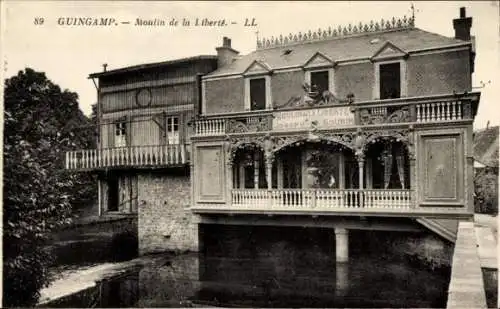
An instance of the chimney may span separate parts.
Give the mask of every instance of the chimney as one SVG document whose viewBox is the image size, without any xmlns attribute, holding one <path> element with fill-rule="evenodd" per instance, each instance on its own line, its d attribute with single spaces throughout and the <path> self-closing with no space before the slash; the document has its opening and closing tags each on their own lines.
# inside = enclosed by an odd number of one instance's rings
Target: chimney
<svg viewBox="0 0 500 309">
<path fill-rule="evenodd" d="M 455 30 L 455 38 L 458 39 L 466 41 L 470 41 L 471 39 L 470 30 L 472 26 L 472 17 L 466 17 L 466 11 L 465 7 L 461 7 L 460 10 L 460 18 L 454 19 L 453 22 L 453 26 Z"/>
<path fill-rule="evenodd" d="M 238 51 L 234 50 L 231 46 L 231 41 L 232 40 L 227 37 L 223 37 L 223 43 L 221 47 L 216 48 L 218 60 L 218 68 L 231 64 L 235 58 L 236 58 L 239 53 Z"/>
</svg>

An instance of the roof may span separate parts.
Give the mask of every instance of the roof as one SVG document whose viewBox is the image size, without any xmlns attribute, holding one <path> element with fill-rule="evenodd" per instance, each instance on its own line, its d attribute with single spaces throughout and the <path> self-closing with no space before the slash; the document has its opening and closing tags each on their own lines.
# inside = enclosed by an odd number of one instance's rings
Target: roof
<svg viewBox="0 0 500 309">
<path fill-rule="evenodd" d="M 312 57 L 318 52 L 336 62 L 341 61 L 359 59 L 369 59 L 377 53 L 388 42 L 399 49 L 407 53 L 415 51 L 447 47 L 461 45 L 470 45 L 470 42 L 444 36 L 432 33 L 416 28 L 406 28 L 402 29 L 380 32 L 369 32 L 351 36 L 330 38 L 330 39 L 302 42 L 297 44 L 281 46 L 257 50 L 236 60 L 231 64 L 221 68 L 207 75 L 211 77 L 222 75 L 241 74 L 255 61 L 259 61 L 265 63 L 273 69 L 276 69 L 302 66 Z M 284 50 L 291 50 L 290 54 L 284 55 Z"/>
<path fill-rule="evenodd" d="M 488 128 L 484 129 L 474 132 L 474 159 L 482 164 L 486 166 L 493 167 L 499 167 L 499 126 L 495 126 Z"/>
<path fill-rule="evenodd" d="M 175 65 L 183 63 L 192 62 L 202 60 L 217 60 L 217 56 L 213 55 L 200 55 L 196 56 L 171 60 L 160 62 L 145 64 L 130 66 L 107 71 L 99 72 L 90 74 L 88 78 L 93 78 L 107 76 L 111 75 L 131 72 L 160 67 Z"/>
</svg>

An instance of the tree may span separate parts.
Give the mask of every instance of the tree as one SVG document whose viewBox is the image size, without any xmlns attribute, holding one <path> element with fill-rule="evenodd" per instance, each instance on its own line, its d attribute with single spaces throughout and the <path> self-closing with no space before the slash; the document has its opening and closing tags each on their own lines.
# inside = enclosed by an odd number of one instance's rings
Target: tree
<svg viewBox="0 0 500 309">
<path fill-rule="evenodd" d="M 474 178 L 474 185 L 475 189 L 474 196 L 475 212 L 480 213 L 491 214 L 495 215 L 498 214 L 498 168 L 491 168 L 487 167 L 476 171 Z"/>
<path fill-rule="evenodd" d="M 71 129 L 90 122 L 78 109 L 78 95 L 67 90 L 62 91 L 59 86 L 51 82 L 43 73 L 28 68 L 5 81 L 4 112 L 4 144 L 3 245 L 3 301 L 3 306 L 34 306 L 39 298 L 39 290 L 49 283 L 48 268 L 52 259 L 45 245 L 52 231 L 70 223 L 71 206 L 74 202 L 95 196 L 95 184 L 88 175 L 77 175 L 64 170 L 65 151 L 89 146 L 93 144 L 93 136 L 74 136 Z"/>
</svg>

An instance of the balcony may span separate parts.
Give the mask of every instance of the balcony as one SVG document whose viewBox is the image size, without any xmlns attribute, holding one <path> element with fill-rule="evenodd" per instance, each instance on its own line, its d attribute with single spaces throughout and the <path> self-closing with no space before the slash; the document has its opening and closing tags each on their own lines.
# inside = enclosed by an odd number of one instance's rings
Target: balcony
<svg viewBox="0 0 500 309">
<path fill-rule="evenodd" d="M 411 191 L 398 189 L 388 190 L 371 190 L 349 189 L 274 189 L 270 190 L 240 189 L 234 189 L 231 193 L 233 207 L 239 208 L 266 209 L 272 208 L 293 209 L 308 209 L 329 210 L 359 208 L 368 209 L 409 209 L 411 206 Z"/>
<path fill-rule="evenodd" d="M 404 217 L 427 217 L 436 218 L 440 217 L 451 218 L 470 218 L 470 214 L 465 208 L 449 207 L 421 207 L 415 199 L 414 191 L 410 189 L 232 189 L 231 194 L 231 199 L 229 203 L 196 203 L 190 209 L 196 214 L 222 214 L 269 215 L 284 215 L 339 216 L 381 216 Z"/>
<path fill-rule="evenodd" d="M 271 132 L 308 130 L 310 129 L 347 128 L 356 126 L 387 125 L 401 123 L 414 123 L 418 124 L 452 122 L 467 120 L 471 120 L 476 112 L 479 97 L 478 93 L 460 95 L 445 95 L 356 102 L 351 104 L 329 104 L 312 106 L 256 111 L 250 111 L 219 115 L 207 115 L 194 122 L 194 137 L 214 136 L 237 133 Z"/>
<path fill-rule="evenodd" d="M 70 151 L 66 153 L 66 169 L 71 170 L 84 170 L 113 168 L 136 168 L 159 167 L 176 166 L 185 164 L 189 162 L 189 153 L 185 144 L 172 144 L 169 145 L 135 146 L 127 147 L 123 147 Z"/>
</svg>

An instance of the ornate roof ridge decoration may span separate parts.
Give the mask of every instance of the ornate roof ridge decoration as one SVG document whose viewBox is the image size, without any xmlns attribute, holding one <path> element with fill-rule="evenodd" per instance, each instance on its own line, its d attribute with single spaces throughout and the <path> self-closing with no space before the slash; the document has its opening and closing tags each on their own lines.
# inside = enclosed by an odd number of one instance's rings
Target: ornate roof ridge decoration
<svg viewBox="0 0 500 309">
<path fill-rule="evenodd" d="M 328 27 L 328 29 L 319 29 L 315 31 L 299 32 L 298 34 L 280 35 L 276 37 L 257 39 L 257 49 L 265 49 L 277 47 L 281 47 L 309 42 L 323 41 L 328 40 L 348 37 L 362 34 L 382 32 L 414 28 L 415 24 L 415 16 L 408 18 L 405 14 L 403 18 L 393 18 L 389 20 L 381 19 L 379 23 L 372 20 L 368 23 L 351 24 L 350 22 L 348 26 Z"/>
</svg>

